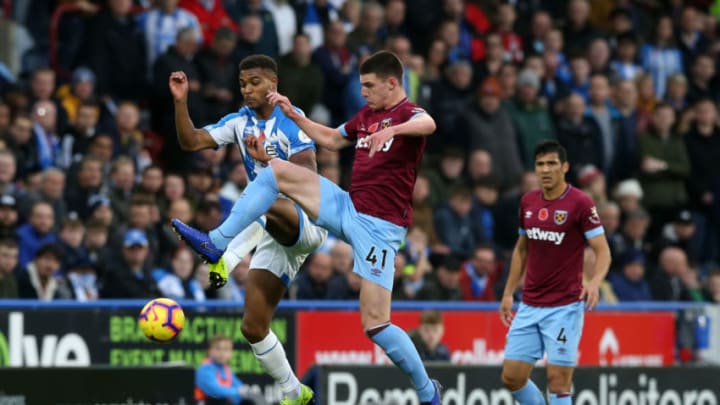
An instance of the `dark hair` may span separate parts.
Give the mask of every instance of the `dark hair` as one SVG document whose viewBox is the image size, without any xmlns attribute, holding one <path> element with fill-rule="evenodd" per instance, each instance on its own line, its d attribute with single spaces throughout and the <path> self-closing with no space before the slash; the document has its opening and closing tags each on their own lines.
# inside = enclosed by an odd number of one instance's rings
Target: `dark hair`
<svg viewBox="0 0 720 405">
<path fill-rule="evenodd" d="M 58 261 L 62 262 L 62 254 L 63 256 L 62 250 L 58 245 L 50 243 L 51 244 L 46 244 L 40 247 L 35 254 L 35 258 L 47 255 L 52 255 Z"/>
<path fill-rule="evenodd" d="M 156 164 L 150 164 L 143 169 L 142 174 L 143 175 L 152 170 L 159 170 L 163 175 L 163 168 L 160 166 Z"/>
<path fill-rule="evenodd" d="M 258 68 L 271 71 L 275 75 L 277 76 L 278 72 L 277 64 L 274 59 L 266 55 L 258 54 L 254 54 L 256 55 L 251 55 L 241 60 L 239 67 L 240 71 Z"/>
<path fill-rule="evenodd" d="M 426 310 L 421 313 L 420 320 L 420 324 L 433 325 L 443 325 L 443 317 L 441 312 L 436 310 Z"/>
<path fill-rule="evenodd" d="M 15 239 L 11 237 L 7 236 L 0 238 L 0 247 L 4 247 L 12 249 L 17 249 L 18 247 L 18 241 Z"/>
<path fill-rule="evenodd" d="M 547 140 L 537 144 L 534 153 L 535 160 L 538 156 L 545 155 L 551 153 L 557 153 L 561 163 L 567 162 L 567 153 L 565 148 L 561 144 L 556 141 L 552 140 Z"/>
<path fill-rule="evenodd" d="M 380 51 L 373 54 L 365 61 L 360 65 L 359 72 L 361 74 L 369 74 L 373 73 L 382 79 L 386 79 L 391 76 L 396 78 L 402 84 L 403 72 L 403 66 L 398 57 L 394 53 L 387 51 Z"/>
</svg>

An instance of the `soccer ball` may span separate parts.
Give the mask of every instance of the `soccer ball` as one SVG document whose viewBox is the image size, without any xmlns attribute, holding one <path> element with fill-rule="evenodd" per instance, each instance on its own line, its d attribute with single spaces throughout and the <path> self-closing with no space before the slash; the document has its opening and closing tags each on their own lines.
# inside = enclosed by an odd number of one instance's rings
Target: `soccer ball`
<svg viewBox="0 0 720 405">
<path fill-rule="evenodd" d="M 183 328 L 185 320 L 184 312 L 178 303 L 171 299 L 165 298 L 159 298 L 150 301 L 144 306 L 139 315 L 139 326 L 145 336 L 151 340 L 159 342 L 169 342 L 175 339 L 179 335 Z"/>
</svg>

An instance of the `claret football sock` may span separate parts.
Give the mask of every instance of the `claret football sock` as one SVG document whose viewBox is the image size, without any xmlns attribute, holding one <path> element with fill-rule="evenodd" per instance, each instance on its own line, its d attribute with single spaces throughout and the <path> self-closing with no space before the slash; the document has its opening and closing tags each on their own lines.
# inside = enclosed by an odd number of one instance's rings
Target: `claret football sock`
<svg viewBox="0 0 720 405">
<path fill-rule="evenodd" d="M 428 402 L 432 400 L 435 394 L 435 385 L 433 384 L 426 371 L 423 363 L 415 347 L 406 332 L 400 328 L 390 323 L 366 330 L 367 335 L 377 344 L 381 347 L 392 361 L 398 367 L 410 377 L 418 393 L 420 402 Z"/>
<path fill-rule="evenodd" d="M 513 391 L 512 395 L 519 404 L 524 405 L 545 405 L 546 403 L 542 393 L 537 386 L 533 381 L 529 379 L 525 386 L 517 391 Z"/>
<path fill-rule="evenodd" d="M 267 167 L 258 174 L 254 181 L 250 182 L 240 197 L 235 203 L 228 218 L 217 228 L 208 234 L 213 244 L 219 249 L 225 250 L 232 239 L 254 221 L 270 209 L 277 198 L 279 192 L 277 182 L 273 171 L 271 167 Z"/>
<path fill-rule="evenodd" d="M 262 340 L 256 343 L 251 343 L 252 349 L 256 357 L 267 371 L 279 385 L 284 394 L 290 399 L 295 399 L 300 395 L 301 389 L 300 383 L 290 366 L 288 361 L 282 344 L 271 330 L 268 335 Z"/>
<path fill-rule="evenodd" d="M 552 405 L 572 405 L 572 398 L 570 393 L 561 393 L 563 394 L 550 393 L 549 396 L 549 404 Z"/>
</svg>

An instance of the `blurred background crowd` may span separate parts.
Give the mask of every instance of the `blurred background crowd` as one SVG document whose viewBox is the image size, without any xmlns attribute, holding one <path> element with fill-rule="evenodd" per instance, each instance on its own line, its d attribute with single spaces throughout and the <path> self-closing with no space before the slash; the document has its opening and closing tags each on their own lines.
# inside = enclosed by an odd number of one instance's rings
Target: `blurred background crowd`
<svg viewBox="0 0 720 405">
<path fill-rule="evenodd" d="M 718 71 L 720 1 L 704 0 L 390 0 L 382 1 L 334 0 L 2 0 L 0 23 L 0 298 L 73 299 L 164 297 L 242 301 L 249 258 L 243 260 L 226 289 L 208 290 L 207 269 L 171 232 L 169 218 L 176 218 L 208 231 L 222 221 L 247 182 L 237 147 L 185 154 L 175 139 L 173 105 L 167 84 L 170 71 L 183 70 L 190 80 L 190 113 L 197 128 L 214 122 L 243 105 L 237 81 L 239 59 L 259 52 L 277 58 L 280 90 L 315 120 L 339 126 L 364 104 L 357 78 L 358 65 L 371 53 L 385 48 L 396 53 L 406 67 L 404 82 L 410 100 L 426 108 L 438 123 L 437 133 L 431 137 L 413 198 L 416 217 L 396 262 L 395 299 L 498 301 L 517 232 L 519 196 L 540 186 L 533 172 L 533 147 L 541 139 L 556 139 L 568 149 L 570 165 L 568 180 L 594 198 L 615 260 L 601 296 L 605 302 L 644 300 L 720 301 L 720 130 L 718 126 Z M 309 258 L 289 294 L 296 299 L 354 299 L 358 295 L 359 279 L 352 272 L 352 248 L 331 236 L 325 246 Z M 353 150 L 334 152 L 317 150 L 320 174 L 347 187 Z M 588 271 L 594 259 L 588 249 L 585 260 Z"/>
</svg>

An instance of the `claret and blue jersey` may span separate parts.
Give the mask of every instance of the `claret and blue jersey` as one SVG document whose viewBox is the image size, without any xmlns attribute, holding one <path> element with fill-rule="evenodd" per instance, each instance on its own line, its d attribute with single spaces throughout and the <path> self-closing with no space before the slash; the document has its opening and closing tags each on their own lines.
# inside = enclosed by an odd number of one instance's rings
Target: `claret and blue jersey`
<svg viewBox="0 0 720 405">
<path fill-rule="evenodd" d="M 315 143 L 290 119 L 283 114 L 277 105 L 273 110 L 271 116 L 266 120 L 259 119 L 254 111 L 247 107 L 243 107 L 236 113 L 228 114 L 217 123 L 204 127 L 220 147 L 230 144 L 237 144 L 240 149 L 249 181 L 253 181 L 257 174 L 265 165 L 251 157 L 246 150 L 244 142 L 245 137 L 252 135 L 262 141 L 267 154 L 288 161 L 292 155 L 310 149 L 315 149 Z M 304 114 L 299 108 L 294 107 L 299 113 Z"/>
<path fill-rule="evenodd" d="M 582 268 L 584 247 L 586 240 L 605 233 L 592 200 L 581 191 L 569 185 L 567 189 L 558 199 L 546 200 L 540 190 L 529 192 L 522 197 L 520 209 L 520 225 L 519 234 L 527 236 L 527 273 L 523 293 L 523 301 L 528 304 L 538 306 L 559 306 L 578 301 L 582 286 Z"/>
</svg>

